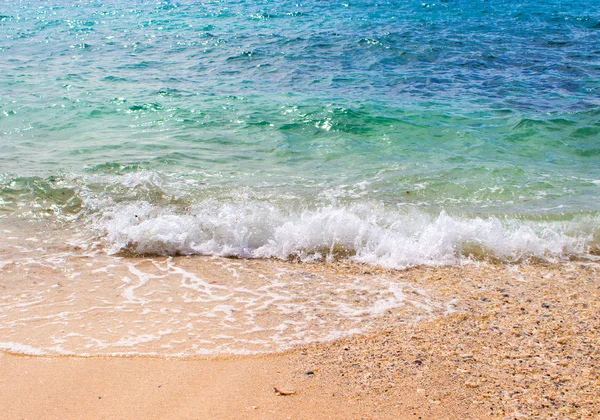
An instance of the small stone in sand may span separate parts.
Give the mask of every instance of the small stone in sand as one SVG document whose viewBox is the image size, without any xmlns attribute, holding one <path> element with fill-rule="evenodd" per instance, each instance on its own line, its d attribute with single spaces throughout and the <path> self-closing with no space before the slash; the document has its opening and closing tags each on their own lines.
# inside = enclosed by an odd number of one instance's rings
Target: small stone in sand
<svg viewBox="0 0 600 420">
<path fill-rule="evenodd" d="M 292 390 L 285 389 L 281 389 L 277 387 L 274 387 L 274 391 L 277 395 L 282 396 L 287 396 L 296 394 L 296 391 Z"/>
</svg>

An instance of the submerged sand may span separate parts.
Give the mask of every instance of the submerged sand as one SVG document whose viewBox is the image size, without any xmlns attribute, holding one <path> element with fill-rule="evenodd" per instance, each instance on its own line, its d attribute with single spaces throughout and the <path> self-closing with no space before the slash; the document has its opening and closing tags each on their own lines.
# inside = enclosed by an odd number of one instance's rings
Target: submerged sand
<svg viewBox="0 0 600 420">
<path fill-rule="evenodd" d="M 228 419 L 247 418 L 266 419 L 372 418 L 391 419 L 416 418 L 431 419 L 484 418 L 600 418 L 600 267 L 593 263 L 569 262 L 560 264 L 537 263 L 526 265 L 478 264 L 450 267 L 416 267 L 408 270 L 384 273 L 424 289 L 441 301 L 454 301 L 454 311 L 407 322 L 392 322 L 364 335 L 357 335 L 333 342 L 308 344 L 286 352 L 256 356 L 176 359 L 129 357 L 35 357 L 3 353 L 0 357 L 0 404 L 3 418 L 151 418 Z M 348 264 L 304 265 L 301 270 L 323 273 L 380 275 L 383 270 Z"/>
</svg>

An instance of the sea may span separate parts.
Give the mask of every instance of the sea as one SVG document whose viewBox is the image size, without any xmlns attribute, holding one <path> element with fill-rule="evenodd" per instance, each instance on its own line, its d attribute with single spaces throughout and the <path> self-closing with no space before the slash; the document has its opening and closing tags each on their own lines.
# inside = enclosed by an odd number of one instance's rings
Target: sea
<svg viewBox="0 0 600 420">
<path fill-rule="evenodd" d="M 373 325 L 452 311 L 453 303 L 441 301 L 393 275 L 411 267 L 599 260 L 600 254 L 600 4 L 595 0 L 288 1 L 284 0 L 152 1 L 96 1 L 20 0 L 0 4 L 0 350 L 20 354 L 57 355 L 151 355 L 179 357 L 277 351 L 310 342 L 364 332 Z M 380 273 L 364 275 L 357 268 L 338 275 L 332 267 L 342 264 Z"/>
</svg>

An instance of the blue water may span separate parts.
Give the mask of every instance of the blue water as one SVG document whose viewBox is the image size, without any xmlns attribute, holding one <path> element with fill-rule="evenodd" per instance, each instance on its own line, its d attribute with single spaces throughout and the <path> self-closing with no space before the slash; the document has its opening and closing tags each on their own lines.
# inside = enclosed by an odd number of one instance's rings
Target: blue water
<svg viewBox="0 0 600 420">
<path fill-rule="evenodd" d="M 104 239 L 106 251 L 160 254 L 209 254 L 313 260 L 344 258 L 388 266 L 455 263 L 473 257 L 515 261 L 530 258 L 593 258 L 600 245 L 600 4 L 596 1 L 446 1 L 434 2 L 309 1 L 105 2 L 22 1 L 2 4 L 0 22 L 0 218 L 51 218 Z"/>
</svg>

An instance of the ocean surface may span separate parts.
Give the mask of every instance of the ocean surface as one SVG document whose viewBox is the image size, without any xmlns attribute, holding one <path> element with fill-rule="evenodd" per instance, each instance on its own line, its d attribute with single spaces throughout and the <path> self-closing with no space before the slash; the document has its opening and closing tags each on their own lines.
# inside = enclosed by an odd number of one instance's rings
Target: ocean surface
<svg viewBox="0 0 600 420">
<path fill-rule="evenodd" d="M 344 258 L 391 267 L 454 263 L 472 254 L 515 260 L 529 257 L 558 258 L 597 253 L 600 240 L 600 6 L 596 1 L 445 1 L 436 2 L 408 1 L 297 2 L 279 1 L 148 2 L 85 1 L 68 5 L 58 1 L 4 2 L 0 18 L 0 215 L 52 216 L 106 239 L 106 250 L 150 254 L 189 254 L 312 259 Z"/>
<path fill-rule="evenodd" d="M 594 0 L 539 0 L 341 1 L 83 1 L 75 2 L 22 0 L 0 5 L 0 233 L 0 275 L 21 279 L 34 264 L 65 274 L 68 259 L 78 254 L 93 255 L 104 267 L 87 268 L 88 280 L 124 259 L 129 270 L 119 278 L 145 285 L 155 276 L 180 274 L 187 285 L 194 276 L 156 258 L 195 255 L 238 258 L 247 264 L 257 258 L 312 262 L 354 262 L 387 268 L 493 261 L 517 263 L 535 260 L 597 260 L 600 253 L 600 3 Z M 154 274 L 140 278 L 136 258 L 154 258 Z M 4 320 L 4 326 L 13 333 L 20 321 Z M 15 309 L 14 302 L 5 298 L 4 315 Z M 389 300 L 373 298 L 373 309 Z"/>
</svg>

